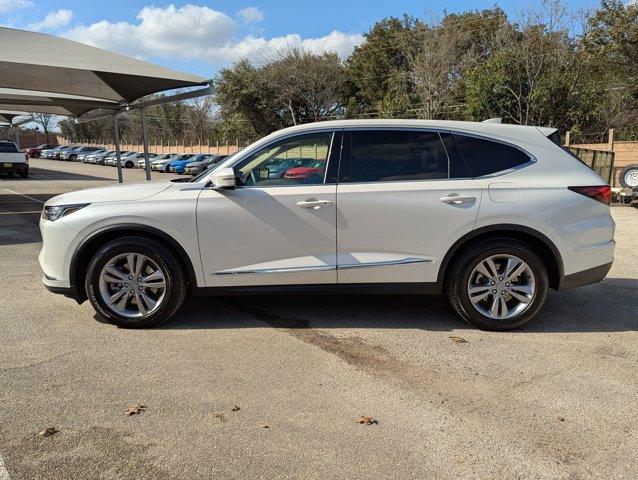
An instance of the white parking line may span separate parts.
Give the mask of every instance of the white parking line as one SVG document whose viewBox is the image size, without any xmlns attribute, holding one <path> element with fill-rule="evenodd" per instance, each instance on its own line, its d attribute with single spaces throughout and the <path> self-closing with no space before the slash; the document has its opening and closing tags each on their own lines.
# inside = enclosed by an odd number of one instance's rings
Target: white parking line
<svg viewBox="0 0 638 480">
<path fill-rule="evenodd" d="M 31 197 L 27 195 L 16 192 L 7 188 L 4 188 L 4 190 L 13 194 L 21 196 L 27 198 L 31 200 L 39 203 L 43 204 L 46 203 L 42 201 L 33 197 Z"/>
<path fill-rule="evenodd" d="M 0 456 L 0 480 L 10 480 L 10 478 L 9 474 L 4 465 L 4 461 L 1 455 Z"/>
</svg>

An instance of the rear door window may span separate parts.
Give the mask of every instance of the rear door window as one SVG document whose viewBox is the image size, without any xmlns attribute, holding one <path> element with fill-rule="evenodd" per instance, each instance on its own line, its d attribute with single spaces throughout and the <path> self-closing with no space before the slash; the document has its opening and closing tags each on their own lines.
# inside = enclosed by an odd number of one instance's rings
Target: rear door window
<svg viewBox="0 0 638 480">
<path fill-rule="evenodd" d="M 371 130 L 346 132 L 339 175 L 339 182 L 379 182 L 442 179 L 449 178 L 449 162 L 442 140 L 437 132 L 386 130 Z"/>
<path fill-rule="evenodd" d="M 471 177 L 478 177 L 500 172 L 525 164 L 531 160 L 529 155 L 514 147 L 490 140 L 453 133 L 452 135 L 455 145 L 470 171 Z"/>
</svg>

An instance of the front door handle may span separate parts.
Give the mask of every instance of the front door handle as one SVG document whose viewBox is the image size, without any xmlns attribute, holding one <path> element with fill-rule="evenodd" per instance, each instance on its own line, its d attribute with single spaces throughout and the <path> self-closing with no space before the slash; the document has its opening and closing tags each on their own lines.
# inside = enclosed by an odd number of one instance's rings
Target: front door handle
<svg viewBox="0 0 638 480">
<path fill-rule="evenodd" d="M 316 210 L 322 207 L 333 203 L 332 201 L 326 200 L 319 200 L 312 198 L 304 201 L 297 202 L 297 206 L 308 209 L 312 209 Z"/>
<path fill-rule="evenodd" d="M 475 201 L 477 197 L 471 196 L 463 196 L 456 194 L 451 194 L 446 196 L 440 197 L 438 200 L 444 203 L 458 205 L 469 203 Z"/>
</svg>

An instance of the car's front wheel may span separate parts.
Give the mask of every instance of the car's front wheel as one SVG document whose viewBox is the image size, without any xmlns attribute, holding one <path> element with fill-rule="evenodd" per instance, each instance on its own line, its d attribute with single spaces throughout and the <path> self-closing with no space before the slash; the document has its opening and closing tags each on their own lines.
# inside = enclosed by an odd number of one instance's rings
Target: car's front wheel
<svg viewBox="0 0 638 480">
<path fill-rule="evenodd" d="M 447 278 L 446 287 L 448 296 L 452 305 L 462 318 L 480 328 L 490 330 L 506 330 L 518 327 L 530 321 L 538 312 L 545 302 L 549 284 L 547 270 L 538 254 L 527 245 L 516 240 L 504 239 L 491 239 L 480 242 L 463 251 L 452 266 Z"/>
<path fill-rule="evenodd" d="M 157 325 L 169 319 L 181 305 L 186 295 L 187 289 L 186 279 L 180 264 L 173 254 L 162 243 L 139 237 L 126 237 L 109 242 L 100 248 L 89 263 L 85 283 L 88 298 L 97 312 L 109 322 L 125 327 L 147 327 Z"/>
</svg>

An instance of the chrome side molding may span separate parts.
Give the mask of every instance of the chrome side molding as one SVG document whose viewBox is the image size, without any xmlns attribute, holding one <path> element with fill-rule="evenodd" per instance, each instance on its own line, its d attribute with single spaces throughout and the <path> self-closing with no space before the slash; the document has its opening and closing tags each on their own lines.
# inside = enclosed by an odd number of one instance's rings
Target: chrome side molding
<svg viewBox="0 0 638 480">
<path fill-rule="evenodd" d="M 336 266 L 332 265 L 327 265 L 300 267 L 272 268 L 263 269 L 241 270 L 227 270 L 216 272 L 210 275 L 233 275 L 254 274 L 258 275 L 267 274 L 290 273 L 296 273 L 320 271 L 332 271 L 340 269 L 371 268 L 372 267 L 402 265 L 422 263 L 433 263 L 434 260 L 414 257 L 407 257 L 402 259 L 385 261 L 354 263 Z"/>
</svg>

